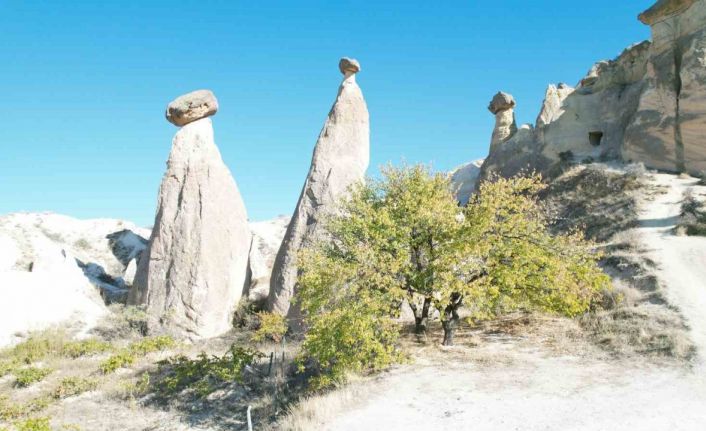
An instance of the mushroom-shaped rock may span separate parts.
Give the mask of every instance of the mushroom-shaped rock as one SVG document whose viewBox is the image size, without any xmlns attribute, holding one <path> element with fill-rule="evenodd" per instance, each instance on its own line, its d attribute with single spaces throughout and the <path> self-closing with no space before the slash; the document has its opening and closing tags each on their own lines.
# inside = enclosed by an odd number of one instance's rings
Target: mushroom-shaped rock
<svg viewBox="0 0 706 431">
<path fill-rule="evenodd" d="M 144 305 L 148 314 L 148 330 L 165 331 L 190 338 L 207 338 L 222 334 L 232 328 L 232 315 L 246 284 L 248 256 L 251 242 L 246 210 L 237 186 L 215 143 L 211 118 L 202 118 L 180 128 L 174 137 L 165 175 L 160 186 L 155 223 L 147 248 L 137 262 L 136 272 L 128 300 L 131 304 Z M 209 112 L 203 105 L 200 112 Z"/>
<path fill-rule="evenodd" d="M 492 114 L 496 114 L 503 111 L 515 108 L 516 103 L 512 95 L 504 92 L 498 92 L 493 98 L 489 104 L 488 108 Z"/>
<path fill-rule="evenodd" d="M 492 152 L 495 146 L 510 139 L 517 131 L 517 128 L 514 113 L 515 101 L 512 95 L 504 92 L 498 92 L 491 101 L 488 108 L 496 117 L 496 121 L 491 140 L 490 150 Z"/>
<path fill-rule="evenodd" d="M 173 124 L 180 127 L 195 121 L 215 114 L 218 109 L 218 102 L 214 94 L 209 90 L 197 90 L 178 97 L 168 105 L 165 115 L 167 120 Z"/>
<path fill-rule="evenodd" d="M 339 69 L 341 73 L 345 75 L 348 74 L 354 74 L 359 72 L 361 68 L 359 62 L 355 59 L 350 58 L 346 57 L 342 57 L 339 62 Z"/>
<path fill-rule="evenodd" d="M 369 113 L 361 90 L 355 81 L 354 74 L 360 67 L 357 61 L 343 58 L 338 66 L 344 73 L 344 78 L 335 101 L 316 143 L 310 169 L 293 215 L 275 260 L 270 281 L 270 289 L 268 303 L 270 310 L 282 315 L 288 315 L 295 330 L 299 327 L 301 315 L 297 307 L 290 307 L 291 301 L 295 294 L 298 272 L 297 255 L 301 249 L 308 246 L 321 235 L 320 222 L 323 217 L 335 209 L 335 205 L 353 184 L 364 179 L 365 172 L 369 163 Z"/>
</svg>

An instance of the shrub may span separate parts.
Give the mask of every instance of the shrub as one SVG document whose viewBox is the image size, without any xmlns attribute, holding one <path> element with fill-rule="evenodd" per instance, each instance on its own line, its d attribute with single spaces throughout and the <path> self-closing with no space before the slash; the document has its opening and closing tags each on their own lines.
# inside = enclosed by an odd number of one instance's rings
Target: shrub
<svg viewBox="0 0 706 431">
<path fill-rule="evenodd" d="M 73 358 L 78 358 L 84 356 L 88 356 L 109 351 L 112 347 L 110 343 L 96 339 L 86 339 L 82 340 L 69 342 L 64 345 L 62 350 L 64 355 Z"/>
<path fill-rule="evenodd" d="M 275 342 L 280 342 L 286 333 L 288 328 L 286 317 L 280 315 L 275 313 L 263 312 L 257 313 L 259 322 L 259 326 L 252 337 L 252 341 L 259 342 L 269 339 Z"/>
<path fill-rule="evenodd" d="M 54 390 L 52 393 L 52 397 L 56 399 L 63 399 L 93 390 L 98 387 L 98 382 L 94 379 L 75 376 L 64 378 Z"/>
<path fill-rule="evenodd" d="M 169 336 L 157 336 L 147 338 L 133 342 L 128 347 L 117 352 L 102 362 L 99 367 L 103 374 L 108 374 L 113 372 L 120 368 L 128 367 L 134 364 L 139 357 L 147 354 L 176 346 L 175 340 Z"/>
<path fill-rule="evenodd" d="M 124 350 L 112 355 L 100 363 L 99 368 L 103 374 L 109 374 L 114 372 L 120 368 L 124 368 L 133 365 L 137 358 L 134 353 L 127 350 Z"/>
<path fill-rule="evenodd" d="M 15 385 L 18 387 L 27 387 L 33 384 L 42 380 L 54 370 L 47 368 L 28 367 L 19 369 L 14 372 L 15 379 Z"/>
<path fill-rule="evenodd" d="M 214 391 L 219 385 L 230 382 L 241 382 L 244 367 L 253 363 L 256 359 L 265 356 L 261 353 L 252 349 L 231 345 L 230 349 L 222 356 L 210 356 L 203 352 L 195 359 L 191 359 L 185 356 L 176 356 L 159 362 L 159 371 L 162 376 L 157 384 L 157 390 L 161 395 L 166 396 L 191 388 L 200 398 Z"/>
<path fill-rule="evenodd" d="M 169 336 L 157 336 L 155 337 L 148 337 L 130 344 L 129 349 L 134 354 L 143 356 L 149 353 L 167 349 L 176 346 L 175 340 Z"/>
</svg>

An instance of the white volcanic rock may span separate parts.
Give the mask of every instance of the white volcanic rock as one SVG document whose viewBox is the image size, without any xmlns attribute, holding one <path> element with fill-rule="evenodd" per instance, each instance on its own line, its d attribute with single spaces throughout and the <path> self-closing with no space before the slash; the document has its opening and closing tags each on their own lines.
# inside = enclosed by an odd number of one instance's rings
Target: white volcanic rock
<svg viewBox="0 0 706 431">
<path fill-rule="evenodd" d="M 251 222 L 250 227 L 253 237 L 249 257 L 249 261 L 250 275 L 251 279 L 248 294 L 248 300 L 259 303 L 267 299 L 270 288 L 270 280 L 275 259 L 288 225 L 290 217 L 286 216 L 281 216 L 271 220 L 256 222 Z"/>
<path fill-rule="evenodd" d="M 165 115 L 166 119 L 173 124 L 179 126 L 183 126 L 189 123 L 215 114 L 219 107 L 218 102 L 214 94 L 209 90 L 198 90 L 181 96 L 169 103 Z"/>
<path fill-rule="evenodd" d="M 299 200 L 274 264 L 268 301 L 268 306 L 272 311 L 285 315 L 290 312 L 290 302 L 295 292 L 296 281 L 298 272 L 296 258 L 298 251 L 309 244 L 317 236 L 319 223 L 323 214 L 331 210 L 351 185 L 363 179 L 369 163 L 369 115 L 363 95 L 356 82 L 354 70 L 360 67 L 357 64 L 356 68 L 342 67 L 344 78 L 335 101 L 317 141 L 309 173 L 304 184 Z M 289 316 L 296 320 L 299 311 L 295 310 Z M 358 64 L 351 59 L 344 63 Z"/>
<path fill-rule="evenodd" d="M 145 304 L 150 318 L 150 330 L 165 331 L 193 338 L 216 337 L 232 327 L 232 315 L 245 287 L 248 257 L 251 240 L 245 207 L 233 177 L 223 161 L 214 141 L 212 123 L 208 117 L 188 124 L 176 132 L 159 193 L 156 217 L 148 249 L 139 261 L 133 287 L 130 292 L 129 302 L 133 304 Z"/>
<path fill-rule="evenodd" d="M 128 221 L 113 219 L 94 219 L 82 220 L 63 215 L 51 213 L 11 213 L 0 217 L 0 256 L 8 256 L 4 258 L 0 258 L 0 262 L 10 262 L 8 268 L 27 271 L 44 253 L 45 248 L 53 254 L 54 247 L 59 247 L 85 264 L 93 263 L 101 267 L 106 274 L 114 278 L 121 277 L 127 266 L 113 250 L 121 250 L 125 253 L 138 256 L 144 247 L 151 230 L 139 227 Z M 9 258 L 10 249 L 14 249 L 13 258 Z"/>
<path fill-rule="evenodd" d="M 479 159 L 460 166 L 456 168 L 449 173 L 451 185 L 456 199 L 461 205 L 465 205 L 468 203 L 470 196 L 476 191 L 476 184 L 481 171 L 481 167 L 483 163 L 484 159 Z"/>
<path fill-rule="evenodd" d="M 55 325 L 66 324 L 85 331 L 95 326 L 99 319 L 108 312 L 96 288 L 91 284 L 77 264 L 76 258 L 68 253 L 57 244 L 46 243 L 34 257 L 32 272 L 14 269 L 0 270 L 0 347 L 12 343 L 18 334 L 24 334 L 33 330 L 40 330 Z"/>
</svg>

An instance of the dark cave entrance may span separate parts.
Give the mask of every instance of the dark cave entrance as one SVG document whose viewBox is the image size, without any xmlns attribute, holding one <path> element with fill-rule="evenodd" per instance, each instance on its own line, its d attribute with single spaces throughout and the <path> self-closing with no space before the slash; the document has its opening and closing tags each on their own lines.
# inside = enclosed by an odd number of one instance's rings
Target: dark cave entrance
<svg viewBox="0 0 706 431">
<path fill-rule="evenodd" d="M 589 141 L 591 145 L 595 147 L 600 146 L 604 133 L 600 131 L 595 131 L 593 132 L 589 132 Z"/>
</svg>

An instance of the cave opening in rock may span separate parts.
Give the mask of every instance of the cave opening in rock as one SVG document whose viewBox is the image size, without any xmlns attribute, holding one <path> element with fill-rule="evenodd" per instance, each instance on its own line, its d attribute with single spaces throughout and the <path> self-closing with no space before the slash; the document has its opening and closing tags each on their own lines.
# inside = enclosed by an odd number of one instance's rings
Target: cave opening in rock
<svg viewBox="0 0 706 431">
<path fill-rule="evenodd" d="M 592 146 L 596 147 L 600 145 L 603 137 L 603 132 L 599 131 L 595 131 L 593 132 L 589 132 L 589 141 Z"/>
</svg>

